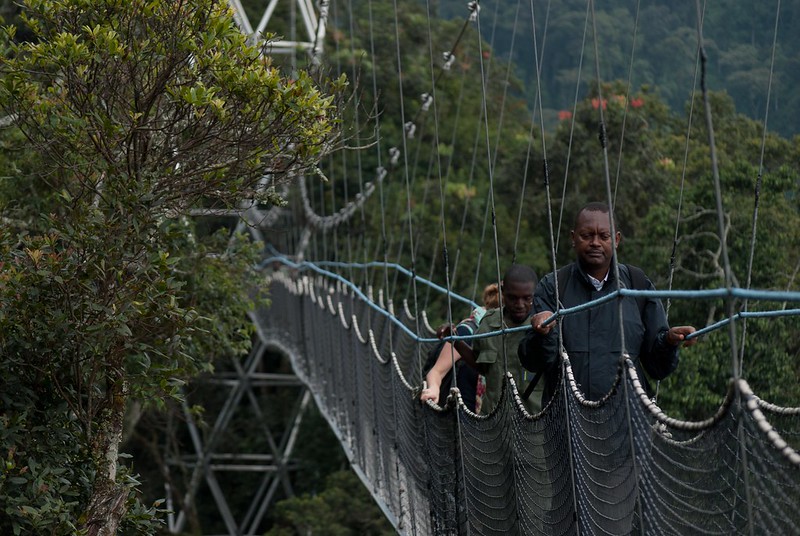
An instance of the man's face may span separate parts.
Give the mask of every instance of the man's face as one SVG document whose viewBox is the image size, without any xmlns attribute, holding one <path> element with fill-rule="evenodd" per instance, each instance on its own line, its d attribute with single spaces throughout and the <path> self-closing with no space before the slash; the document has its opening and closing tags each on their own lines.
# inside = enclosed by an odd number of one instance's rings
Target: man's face
<svg viewBox="0 0 800 536">
<path fill-rule="evenodd" d="M 503 283 L 502 289 L 504 313 L 507 320 L 516 324 L 520 324 L 526 320 L 532 307 L 534 288 L 533 282 L 512 282 Z"/>
<path fill-rule="evenodd" d="M 579 215 L 575 228 L 572 232 L 572 239 L 577 256 L 581 264 L 588 274 L 599 279 L 603 278 L 608 271 L 612 258 L 612 238 L 608 214 L 600 211 L 584 211 Z M 620 233 L 616 232 L 615 245 L 619 245 Z"/>
</svg>

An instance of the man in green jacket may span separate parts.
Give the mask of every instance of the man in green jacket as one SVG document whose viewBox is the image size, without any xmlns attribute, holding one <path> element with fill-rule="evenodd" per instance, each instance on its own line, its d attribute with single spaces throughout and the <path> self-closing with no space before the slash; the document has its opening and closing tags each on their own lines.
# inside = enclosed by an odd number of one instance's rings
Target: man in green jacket
<svg viewBox="0 0 800 536">
<path fill-rule="evenodd" d="M 524 391 L 526 384 L 524 371 L 517 356 L 517 349 L 526 331 L 521 330 L 473 340 L 471 349 L 464 341 L 456 341 L 454 345 L 459 355 L 486 377 L 486 391 L 482 399 L 480 413 L 485 414 L 491 413 L 499 403 L 506 371 L 510 371 L 520 392 Z M 506 272 L 501 283 L 501 308 L 488 310 L 475 334 L 479 335 L 527 325 L 533 301 L 533 295 L 538 279 L 534 269 L 523 265 L 512 265 Z M 536 393 L 524 403 L 530 413 L 541 411 L 540 394 Z"/>
</svg>

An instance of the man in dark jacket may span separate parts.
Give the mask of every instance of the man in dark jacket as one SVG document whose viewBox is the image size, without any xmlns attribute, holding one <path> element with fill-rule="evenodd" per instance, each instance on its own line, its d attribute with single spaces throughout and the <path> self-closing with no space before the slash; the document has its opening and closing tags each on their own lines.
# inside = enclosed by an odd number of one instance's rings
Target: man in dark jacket
<svg viewBox="0 0 800 536">
<path fill-rule="evenodd" d="M 622 316 L 624 328 L 624 353 L 620 325 L 620 304 L 616 299 L 565 317 L 562 324 L 564 349 L 569 358 L 578 388 L 587 400 L 599 400 L 612 390 L 617 376 L 623 353 L 627 354 L 654 379 L 662 379 L 675 370 L 678 364 L 679 346 L 695 344 L 696 339 L 685 340 L 686 336 L 695 331 L 692 326 L 669 327 L 661 301 L 654 298 L 624 297 L 622 301 Z M 530 371 L 545 373 L 544 406 L 554 394 L 560 373 L 557 323 L 542 324 L 558 309 L 556 289 L 564 308 L 575 307 L 608 295 L 618 288 L 613 260 L 613 248 L 620 244 L 621 234 L 612 230 L 608 206 L 601 203 L 590 203 L 578 213 L 571 236 L 577 259 L 574 263 L 542 278 L 535 291 L 531 329 L 517 348 L 521 364 Z M 597 472 L 602 475 L 596 486 L 597 500 L 578 517 L 582 532 L 594 534 L 632 534 L 634 520 L 636 472 L 628 441 L 611 432 L 604 444 L 609 448 L 606 463 Z M 620 287 L 651 291 L 655 287 L 638 267 L 619 264 Z M 613 429 L 615 425 L 609 421 L 605 425 Z M 558 477 L 551 474 L 554 483 Z M 559 280 L 556 288 L 555 273 Z"/>
<path fill-rule="evenodd" d="M 619 304 L 615 299 L 603 304 L 563 318 L 563 342 L 579 388 L 588 400 L 598 400 L 610 391 L 614 384 L 623 350 L 620 334 Z M 605 296 L 617 289 L 613 259 L 613 247 L 619 245 L 621 233 L 616 230 L 613 240 L 608 207 L 601 203 L 590 203 L 579 211 L 571 235 L 577 261 L 558 272 L 559 278 L 566 277 L 566 281 L 559 281 L 559 297 L 564 308 L 574 307 Z M 624 321 L 624 343 L 627 354 L 654 379 L 662 379 L 675 370 L 678 363 L 678 352 L 681 344 L 688 346 L 695 343 L 696 339 L 685 341 L 685 337 L 696 330 L 690 326 L 668 327 L 664 307 L 659 299 L 626 297 L 622 301 L 622 317 Z M 557 322 L 542 325 L 557 310 L 555 277 L 551 272 L 541 280 L 535 292 L 531 330 L 519 345 L 519 357 L 523 366 L 532 371 L 545 373 L 545 401 L 552 396 L 559 376 L 558 331 Z M 655 289 L 638 268 L 620 264 L 619 273 L 623 288 L 633 288 L 637 270 L 646 286 L 640 290 Z"/>
</svg>

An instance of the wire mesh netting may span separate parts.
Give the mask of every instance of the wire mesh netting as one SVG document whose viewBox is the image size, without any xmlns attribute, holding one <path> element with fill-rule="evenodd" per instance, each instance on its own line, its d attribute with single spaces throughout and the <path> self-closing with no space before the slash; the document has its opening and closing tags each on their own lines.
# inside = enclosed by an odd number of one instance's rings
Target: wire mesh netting
<svg viewBox="0 0 800 536">
<path fill-rule="evenodd" d="M 423 343 L 398 326 L 403 322 L 411 331 L 426 324 L 410 317 L 403 307 L 395 321 L 369 307 L 364 300 L 323 277 L 302 276 L 294 280 L 280 271 L 271 276 L 273 305 L 255 315 L 264 337 L 275 337 L 291 350 L 296 372 L 309 386 L 331 425 L 336 429 L 351 462 L 398 531 L 407 534 L 737 534 L 792 534 L 800 531 L 800 467 L 795 449 L 800 431 L 800 410 L 773 406 L 754 396 L 745 382 L 734 383 L 717 415 L 703 422 L 683 422 L 665 416 L 642 391 L 633 365 L 629 363 L 613 391 L 602 401 L 586 402 L 575 387 L 567 359 L 559 393 L 539 415 L 527 415 L 512 379 L 506 381 L 499 406 L 490 415 L 475 415 L 465 407 L 454 389 L 444 408 L 418 402 L 416 387 L 422 383 L 420 361 L 433 343 Z"/>
</svg>

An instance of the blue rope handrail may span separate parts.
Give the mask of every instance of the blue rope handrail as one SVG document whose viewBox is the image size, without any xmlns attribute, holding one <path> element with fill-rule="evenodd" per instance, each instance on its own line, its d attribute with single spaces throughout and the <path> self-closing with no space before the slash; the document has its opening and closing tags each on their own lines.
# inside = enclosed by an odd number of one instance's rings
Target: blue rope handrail
<svg viewBox="0 0 800 536">
<path fill-rule="evenodd" d="M 340 275 L 325 269 L 321 265 L 332 267 L 386 267 L 393 268 L 442 293 L 448 293 L 447 289 L 412 273 L 401 266 L 394 263 L 375 262 L 363 263 L 348 263 L 328 261 L 314 263 L 309 261 L 295 262 L 281 255 L 275 255 L 264 260 L 256 268 L 260 270 L 275 261 L 296 269 L 308 269 L 325 276 L 335 279 L 351 289 L 370 307 L 380 314 L 386 316 L 414 340 L 421 343 L 462 340 L 472 340 L 532 329 L 529 324 L 486 333 L 460 336 L 454 335 L 442 338 L 420 337 L 387 311 L 376 304 L 354 284 Z M 800 292 L 791 291 L 752 290 L 735 287 L 730 289 L 725 288 L 701 290 L 652 290 L 618 289 L 603 297 L 574 307 L 560 309 L 544 321 L 545 326 L 561 316 L 566 316 L 592 308 L 622 296 L 643 297 L 710 299 L 729 297 L 740 298 L 762 301 L 800 301 Z M 800 315 L 800 309 L 753 312 L 740 312 L 733 316 L 701 329 L 687 336 L 688 340 L 723 327 L 736 318 L 749 318 L 791 316 Z M 478 307 L 476 303 L 453 292 L 448 292 L 452 298 L 467 304 L 472 308 Z"/>
</svg>

